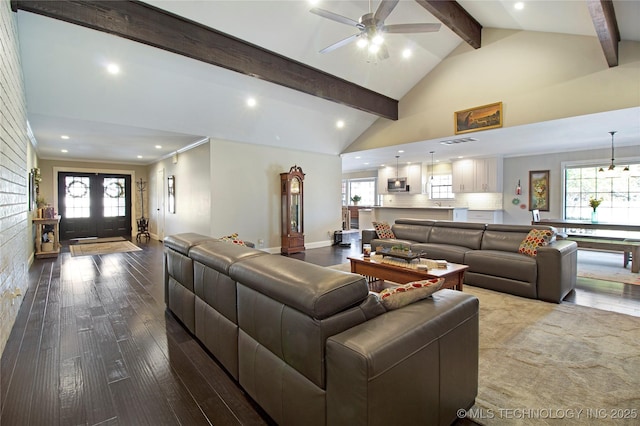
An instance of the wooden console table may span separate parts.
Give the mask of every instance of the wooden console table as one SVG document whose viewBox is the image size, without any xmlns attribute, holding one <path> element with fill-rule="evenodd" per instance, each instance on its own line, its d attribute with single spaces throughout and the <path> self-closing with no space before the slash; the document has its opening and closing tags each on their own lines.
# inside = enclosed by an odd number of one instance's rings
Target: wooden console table
<svg viewBox="0 0 640 426">
<path fill-rule="evenodd" d="M 36 250 L 35 254 L 36 258 L 44 258 L 57 257 L 60 251 L 59 234 L 59 225 L 61 218 L 59 215 L 53 218 L 40 218 L 32 220 L 36 227 L 35 246 Z M 54 239 L 52 243 L 52 250 L 43 250 L 43 242 L 42 240 L 43 230 L 45 226 L 53 226 Z"/>
<path fill-rule="evenodd" d="M 576 242 L 579 247 L 623 252 L 623 267 L 626 268 L 630 259 L 632 263 L 631 270 L 634 274 L 640 272 L 640 242 L 638 232 L 640 232 L 640 225 L 630 224 L 604 223 L 586 221 L 553 219 L 544 219 L 537 222 L 532 222 L 533 225 L 538 224 L 552 226 L 563 229 L 567 235 L 563 238 Z M 619 236 L 580 234 L 575 232 L 576 229 L 583 229 L 595 231 L 605 230 L 606 231 L 614 231 Z"/>
<path fill-rule="evenodd" d="M 640 232 L 640 224 L 626 224 L 599 222 L 582 221 L 576 220 L 552 219 L 543 219 L 538 222 L 532 222 L 533 225 L 538 224 L 553 226 L 558 228 L 573 229 L 584 229 L 605 230 L 609 230 L 633 232 Z"/>
</svg>

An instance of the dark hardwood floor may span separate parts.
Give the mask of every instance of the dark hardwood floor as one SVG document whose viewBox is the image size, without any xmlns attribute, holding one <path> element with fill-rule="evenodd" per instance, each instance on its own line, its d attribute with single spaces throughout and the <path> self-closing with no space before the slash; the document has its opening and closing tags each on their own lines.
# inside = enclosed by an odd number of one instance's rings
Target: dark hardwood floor
<svg viewBox="0 0 640 426">
<path fill-rule="evenodd" d="M 265 424 L 274 423 L 241 390 L 237 385 L 165 308 L 163 297 L 162 244 L 157 241 L 138 243 L 144 251 L 96 256 L 72 257 L 65 246 L 57 259 L 37 259 L 29 270 L 29 287 L 3 354 L 0 369 L 0 425 L 68 425 L 72 424 L 103 425 L 202 425 Z M 611 310 L 640 312 L 640 287 L 592 280 L 580 280 L 579 287 L 570 298 L 570 302 Z M 359 243 L 355 240 L 351 247 L 324 247 L 291 256 L 309 262 L 325 266 L 346 262 L 347 255 L 359 253 Z M 456 424 L 473 424 L 465 419 Z"/>
</svg>

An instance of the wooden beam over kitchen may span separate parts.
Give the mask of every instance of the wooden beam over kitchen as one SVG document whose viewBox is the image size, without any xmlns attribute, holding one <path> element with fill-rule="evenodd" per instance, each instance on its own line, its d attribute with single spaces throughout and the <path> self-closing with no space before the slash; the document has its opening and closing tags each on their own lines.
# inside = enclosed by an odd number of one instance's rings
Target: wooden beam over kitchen
<svg viewBox="0 0 640 426">
<path fill-rule="evenodd" d="M 64 0 L 11 0 L 11 6 L 14 11 L 23 10 L 118 36 L 267 81 L 308 94 L 393 120 L 398 120 L 398 101 L 332 75 L 200 24 L 141 2 L 121 0 L 84 1 Z"/>
<path fill-rule="evenodd" d="M 430 0 L 414 0 L 420 5 L 475 49 L 481 48 L 481 37 L 482 25 L 472 16 L 456 1 Z"/>
<path fill-rule="evenodd" d="M 588 8 L 592 18 L 593 23 L 609 67 L 614 67 L 618 65 L 618 45 L 620 40 L 620 36 L 613 4 L 612 0 L 587 0 Z"/>
</svg>

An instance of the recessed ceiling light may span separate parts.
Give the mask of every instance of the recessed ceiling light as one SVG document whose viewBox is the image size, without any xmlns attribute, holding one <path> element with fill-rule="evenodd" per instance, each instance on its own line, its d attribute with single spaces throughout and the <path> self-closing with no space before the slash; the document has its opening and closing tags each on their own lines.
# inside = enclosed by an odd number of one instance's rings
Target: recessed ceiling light
<svg viewBox="0 0 640 426">
<path fill-rule="evenodd" d="M 257 104 L 257 102 L 255 98 L 251 97 L 247 99 L 247 105 L 250 107 L 255 107 Z"/>
<path fill-rule="evenodd" d="M 402 150 L 398 150 L 398 153 L 403 153 L 406 151 Z"/>
<path fill-rule="evenodd" d="M 61 135 L 61 139 L 67 140 L 71 138 L 67 135 Z"/>
<path fill-rule="evenodd" d="M 410 49 L 404 49 L 402 53 L 402 57 L 406 59 L 410 58 L 412 55 L 412 50 Z"/>
<path fill-rule="evenodd" d="M 369 165 L 369 163 L 367 162 L 363 163 L 366 165 Z"/>
<path fill-rule="evenodd" d="M 113 63 L 107 65 L 107 71 L 111 74 L 117 74 L 120 72 L 120 68 L 117 64 Z"/>
<path fill-rule="evenodd" d="M 142 155 L 138 155 L 137 157 L 138 159 L 142 159 L 143 158 Z"/>
<path fill-rule="evenodd" d="M 345 126 L 345 122 L 342 120 L 338 120 L 336 123 L 336 127 L 339 128 L 343 128 Z"/>
<path fill-rule="evenodd" d="M 62 149 L 61 151 L 62 153 L 66 153 L 69 151 L 66 149 Z"/>
<path fill-rule="evenodd" d="M 514 4 L 514 8 L 517 10 L 522 10 L 524 7 L 524 2 L 517 2 Z"/>
<path fill-rule="evenodd" d="M 160 145 L 155 145 L 156 150 L 157 149 L 161 149 L 163 147 Z"/>
</svg>

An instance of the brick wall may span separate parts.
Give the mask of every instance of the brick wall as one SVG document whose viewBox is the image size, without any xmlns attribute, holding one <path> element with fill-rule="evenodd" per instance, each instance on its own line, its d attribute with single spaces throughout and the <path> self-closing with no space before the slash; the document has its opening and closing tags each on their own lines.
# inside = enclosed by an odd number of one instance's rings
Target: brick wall
<svg viewBox="0 0 640 426">
<path fill-rule="evenodd" d="M 11 11 L 9 0 L 0 0 L 0 192 L 0 355 L 3 351 L 22 299 L 27 287 L 28 260 L 31 249 L 28 221 L 28 187 L 27 178 L 28 174 L 29 140 L 27 132 L 26 104 L 18 44 L 17 23 L 16 14 Z"/>
</svg>

